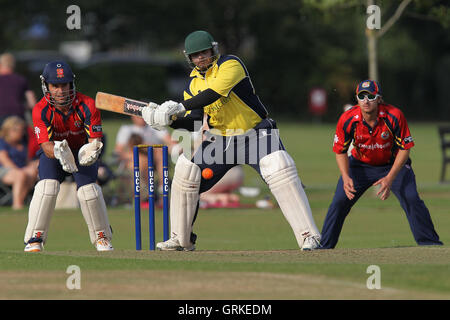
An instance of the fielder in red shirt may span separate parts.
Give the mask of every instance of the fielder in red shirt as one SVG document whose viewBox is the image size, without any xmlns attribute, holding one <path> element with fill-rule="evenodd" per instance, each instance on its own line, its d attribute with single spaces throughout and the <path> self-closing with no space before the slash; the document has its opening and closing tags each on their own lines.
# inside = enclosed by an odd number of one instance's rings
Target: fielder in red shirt
<svg viewBox="0 0 450 320">
<path fill-rule="evenodd" d="M 76 92 L 71 107 L 68 112 L 62 111 L 48 102 L 45 96 L 37 103 L 33 110 L 33 122 L 35 135 L 40 145 L 47 142 L 54 141 L 61 141 L 66 140 L 71 150 L 79 150 L 85 143 L 87 139 L 102 139 L 102 128 L 100 114 L 99 110 L 95 106 L 95 101 L 91 98 L 81 93 Z"/>
<path fill-rule="evenodd" d="M 29 208 L 28 223 L 25 234 L 24 241 L 26 243 L 25 252 L 39 252 L 43 250 L 43 245 L 46 241 L 51 217 L 54 211 L 60 184 L 68 175 L 72 175 L 77 185 L 77 195 L 83 216 L 87 224 L 91 241 L 98 251 L 108 251 L 113 250 L 111 243 L 112 234 L 107 215 L 106 207 L 100 186 L 96 183 L 97 179 L 98 165 L 97 161 L 102 149 L 102 129 L 100 113 L 95 106 L 94 99 L 75 91 L 75 77 L 69 65 L 63 61 L 53 61 L 46 65 L 41 76 L 42 89 L 44 96 L 36 105 L 33 110 L 33 119 L 34 133 L 41 149 L 36 153 L 39 158 L 39 181 L 36 185 Z"/>
<path fill-rule="evenodd" d="M 410 150 L 414 145 L 406 120 L 401 110 L 383 102 L 379 86 L 377 82 L 370 80 L 364 80 L 357 86 L 356 93 L 358 104 L 342 114 L 338 122 L 334 138 L 333 149 L 341 176 L 337 185 L 336 191 L 323 225 L 321 242 L 322 248 L 330 249 L 336 246 L 345 219 L 352 207 L 364 192 L 371 186 L 379 185 L 378 196 L 383 200 L 388 198 L 391 190 L 399 200 L 402 207 L 405 211 L 412 232 L 415 240 L 419 245 L 443 245 L 434 228 L 428 209 L 420 198 L 417 191 L 415 177 L 409 157 Z M 350 157 L 346 154 L 351 144 L 353 147 Z"/>
</svg>

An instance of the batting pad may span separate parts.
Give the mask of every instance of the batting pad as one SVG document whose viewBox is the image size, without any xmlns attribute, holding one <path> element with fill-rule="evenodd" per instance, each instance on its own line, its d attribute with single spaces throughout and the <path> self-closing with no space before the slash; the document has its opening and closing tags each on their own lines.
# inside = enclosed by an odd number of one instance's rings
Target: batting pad
<svg viewBox="0 0 450 320">
<path fill-rule="evenodd" d="M 189 161 L 183 154 L 179 156 L 175 166 L 171 190 L 170 207 L 170 220 L 172 237 L 177 237 L 181 246 L 184 247 L 189 247 L 191 244 L 190 237 L 192 230 L 192 224 L 195 216 L 197 204 L 199 200 L 199 193 L 201 178 L 201 171 L 199 166 Z"/>
<path fill-rule="evenodd" d="M 314 221 L 309 203 L 296 169 L 295 163 L 288 153 L 283 150 L 279 150 L 272 153 L 262 158 L 259 163 L 262 176 L 268 185 L 272 193 L 276 199 L 284 215 L 291 227 L 295 235 L 298 244 L 301 249 L 305 237 L 310 236 L 314 236 L 320 239 L 320 233 L 317 228 Z"/>
<path fill-rule="evenodd" d="M 28 222 L 24 238 L 24 242 L 27 243 L 32 238 L 41 238 L 44 244 L 45 243 L 51 218 L 55 208 L 57 196 L 60 188 L 60 184 L 57 180 L 49 179 L 45 179 L 38 182 L 35 187 L 32 199 L 30 203 L 28 217 Z"/>
<path fill-rule="evenodd" d="M 112 234 L 107 214 L 106 204 L 105 203 L 102 192 L 101 187 L 95 183 L 91 183 L 83 186 L 78 189 L 77 194 L 83 216 L 87 224 L 91 241 L 93 245 L 99 237 L 105 237 L 109 240 L 112 240 Z"/>
</svg>

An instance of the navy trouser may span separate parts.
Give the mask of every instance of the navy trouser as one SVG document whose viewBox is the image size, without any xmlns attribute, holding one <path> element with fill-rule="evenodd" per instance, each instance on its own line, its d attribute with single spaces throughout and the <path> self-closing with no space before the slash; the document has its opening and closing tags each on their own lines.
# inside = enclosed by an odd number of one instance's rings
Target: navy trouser
<svg viewBox="0 0 450 320">
<path fill-rule="evenodd" d="M 324 249 L 330 249 L 335 247 L 338 241 L 344 221 L 349 212 L 352 207 L 365 191 L 381 178 L 386 176 L 392 167 L 391 165 L 381 166 L 370 166 L 350 157 L 349 173 L 353 181 L 356 192 L 353 200 L 349 200 L 344 192 L 342 177 L 339 179 L 333 200 L 328 210 L 322 230 L 321 244 Z M 443 245 L 434 228 L 428 209 L 418 195 L 414 173 L 408 160 L 407 164 L 402 168 L 392 185 L 391 190 L 398 199 L 405 213 L 415 240 L 420 245 Z"/>
<path fill-rule="evenodd" d="M 253 168 L 260 174 L 259 161 L 265 156 L 273 152 L 285 149 L 280 138 L 278 129 L 274 120 L 268 118 L 261 121 L 254 129 L 251 133 L 238 136 L 228 136 L 228 137 L 213 135 L 205 131 L 205 139 L 197 150 L 191 161 L 197 164 L 201 170 L 208 168 L 212 169 L 214 175 L 211 179 L 207 180 L 202 177 L 200 187 L 200 193 L 206 192 L 210 189 L 232 168 L 237 165 L 244 164 L 250 165 Z"/>
<path fill-rule="evenodd" d="M 207 180 L 202 177 L 201 180 L 199 194 L 205 192 L 212 188 L 230 169 L 237 165 L 244 164 L 249 165 L 261 174 L 259 165 L 259 161 L 265 156 L 273 152 L 285 149 L 280 138 L 278 129 L 274 120 L 268 118 L 262 120 L 251 132 L 238 136 L 218 136 L 205 132 L 205 139 L 197 150 L 191 161 L 199 166 L 202 171 L 206 168 L 210 168 L 213 172 L 213 177 Z M 193 222 L 194 223 L 198 214 L 199 204 L 197 204 L 196 211 Z M 196 235 L 191 233 L 191 242 L 195 243 Z"/>
<path fill-rule="evenodd" d="M 72 174 L 64 171 L 58 159 L 54 159 L 48 158 L 45 154 L 41 148 L 37 153 L 37 155 L 39 158 L 39 166 L 38 168 L 39 180 L 50 179 L 54 179 L 59 181 L 60 183 L 63 182 L 66 176 L 72 175 L 77 185 L 77 189 L 83 186 L 97 181 L 98 169 L 98 163 L 96 162 L 90 166 L 81 166 L 78 161 L 78 152 L 73 152 L 78 171 Z"/>
</svg>

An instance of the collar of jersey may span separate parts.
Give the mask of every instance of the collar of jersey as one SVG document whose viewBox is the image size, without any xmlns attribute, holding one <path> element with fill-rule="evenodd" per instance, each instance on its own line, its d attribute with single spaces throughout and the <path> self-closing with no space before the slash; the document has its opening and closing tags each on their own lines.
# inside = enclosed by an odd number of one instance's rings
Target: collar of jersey
<svg viewBox="0 0 450 320">
<path fill-rule="evenodd" d="M 57 112 L 62 116 L 64 121 L 66 121 L 70 116 L 73 112 L 73 105 L 69 110 L 66 116 L 64 113 L 63 113 L 58 109 L 56 107 L 54 108 L 56 112 Z"/>
</svg>

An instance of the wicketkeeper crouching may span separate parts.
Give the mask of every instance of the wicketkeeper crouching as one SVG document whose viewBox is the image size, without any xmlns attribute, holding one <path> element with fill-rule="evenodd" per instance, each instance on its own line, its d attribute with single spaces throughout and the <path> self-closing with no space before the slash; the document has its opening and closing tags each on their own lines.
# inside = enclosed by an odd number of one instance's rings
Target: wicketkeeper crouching
<svg viewBox="0 0 450 320">
<path fill-rule="evenodd" d="M 39 252 L 43 250 L 43 245 L 47 239 L 50 221 L 54 211 L 60 184 L 66 176 L 72 174 L 77 186 L 77 195 L 83 216 L 87 224 L 91 241 L 98 251 L 109 251 L 113 250 L 111 243 L 112 233 L 107 214 L 106 207 L 100 186 L 96 183 L 98 168 L 97 160 L 101 152 L 103 145 L 101 141 L 102 131 L 100 112 L 96 109 L 94 99 L 75 91 L 74 75 L 69 65 L 62 61 L 53 61 L 46 65 L 41 76 L 42 88 L 44 96 L 33 109 L 32 115 L 33 119 L 34 131 L 40 145 L 39 156 L 39 180 L 36 185 L 29 209 L 28 222 L 24 238 L 25 246 L 24 252 Z"/>
</svg>

